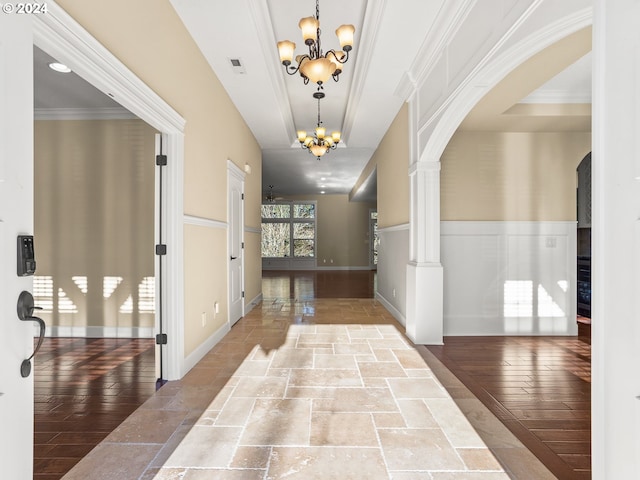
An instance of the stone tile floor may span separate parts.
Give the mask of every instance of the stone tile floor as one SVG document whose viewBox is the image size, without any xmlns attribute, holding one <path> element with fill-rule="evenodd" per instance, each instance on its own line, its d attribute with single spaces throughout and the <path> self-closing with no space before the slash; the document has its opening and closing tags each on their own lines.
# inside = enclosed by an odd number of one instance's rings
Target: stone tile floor
<svg viewBox="0 0 640 480">
<path fill-rule="evenodd" d="M 63 478 L 68 479 L 186 479 L 244 479 L 336 479 L 455 480 L 555 479 L 465 387 L 425 349 L 415 348 L 402 333 L 403 327 L 374 299 L 318 299 L 307 301 L 278 299 L 260 304 L 236 324 L 226 336 L 180 381 L 169 382 L 105 439 Z M 447 388 L 455 392 L 455 402 Z"/>
</svg>

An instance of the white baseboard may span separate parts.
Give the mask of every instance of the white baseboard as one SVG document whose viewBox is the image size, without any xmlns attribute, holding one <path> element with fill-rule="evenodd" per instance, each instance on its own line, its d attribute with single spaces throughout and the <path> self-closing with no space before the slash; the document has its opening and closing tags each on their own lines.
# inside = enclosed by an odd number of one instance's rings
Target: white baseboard
<svg viewBox="0 0 640 480">
<path fill-rule="evenodd" d="M 263 265 L 263 270 L 266 271 L 291 270 L 310 271 L 363 271 L 374 270 L 376 269 L 369 266 L 303 266 L 299 267 L 288 265 L 279 266 L 271 265 Z"/>
<path fill-rule="evenodd" d="M 223 325 L 189 355 L 185 359 L 183 365 L 183 371 L 181 374 L 181 378 L 194 367 L 215 345 L 219 343 L 224 336 L 231 330 L 228 322 Z"/>
<path fill-rule="evenodd" d="M 245 305 L 245 315 L 262 302 L 263 298 L 263 294 L 261 293 L 255 297 L 247 303 Z"/>
<path fill-rule="evenodd" d="M 388 300 L 383 297 L 380 293 L 376 292 L 376 299 L 388 310 L 397 321 L 406 327 L 406 319 L 398 309 L 391 304 Z"/>
<path fill-rule="evenodd" d="M 62 337 L 85 338 L 154 338 L 154 331 L 153 327 L 123 327 L 79 326 L 47 326 L 45 336 L 48 337 Z"/>
<path fill-rule="evenodd" d="M 369 266 L 338 266 L 340 267 L 332 266 L 318 266 L 314 269 L 317 271 L 363 271 L 374 270 L 376 269 Z"/>
</svg>

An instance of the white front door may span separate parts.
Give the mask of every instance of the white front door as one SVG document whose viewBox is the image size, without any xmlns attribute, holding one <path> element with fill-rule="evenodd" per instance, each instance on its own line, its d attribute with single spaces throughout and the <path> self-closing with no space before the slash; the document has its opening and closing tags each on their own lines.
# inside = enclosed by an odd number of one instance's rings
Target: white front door
<svg viewBox="0 0 640 480">
<path fill-rule="evenodd" d="M 244 173 L 229 160 L 228 165 L 228 238 L 229 306 L 229 319 L 230 325 L 235 324 L 244 314 L 244 260 L 243 256 L 244 248 L 243 242 L 244 220 Z"/>
<path fill-rule="evenodd" d="M 33 474 L 33 369 L 29 376 L 22 378 L 20 369 L 21 363 L 32 354 L 34 346 L 34 334 L 33 323 L 20 321 L 15 310 L 21 290 L 32 291 L 32 276 L 17 276 L 17 235 L 33 235 L 33 54 L 32 21 L 29 15 L 0 14 L 0 371 L 0 463 L 3 479 L 31 479 Z M 38 244 L 35 238 L 35 258 L 37 269 Z M 37 356 L 31 363 L 39 362 Z"/>
</svg>

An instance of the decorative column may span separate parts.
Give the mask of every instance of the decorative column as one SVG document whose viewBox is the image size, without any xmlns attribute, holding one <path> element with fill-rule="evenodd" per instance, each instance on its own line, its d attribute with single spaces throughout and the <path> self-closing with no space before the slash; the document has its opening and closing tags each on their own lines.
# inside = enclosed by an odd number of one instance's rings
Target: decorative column
<svg viewBox="0 0 640 480">
<path fill-rule="evenodd" d="M 440 161 L 418 161 L 409 168 L 410 182 L 410 259 L 407 269 L 406 289 L 407 293 L 406 333 L 415 344 L 443 344 L 443 270 L 440 260 Z"/>
</svg>

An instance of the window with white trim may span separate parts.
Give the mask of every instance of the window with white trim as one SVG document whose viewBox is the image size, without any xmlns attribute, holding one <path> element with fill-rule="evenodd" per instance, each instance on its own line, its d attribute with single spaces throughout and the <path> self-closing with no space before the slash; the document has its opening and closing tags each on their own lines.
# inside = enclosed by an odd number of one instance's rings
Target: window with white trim
<svg viewBox="0 0 640 480">
<path fill-rule="evenodd" d="M 261 250 L 263 258 L 316 258 L 316 202 L 293 202 L 291 203 L 264 203 L 261 208 L 262 226 L 262 235 Z"/>
</svg>

